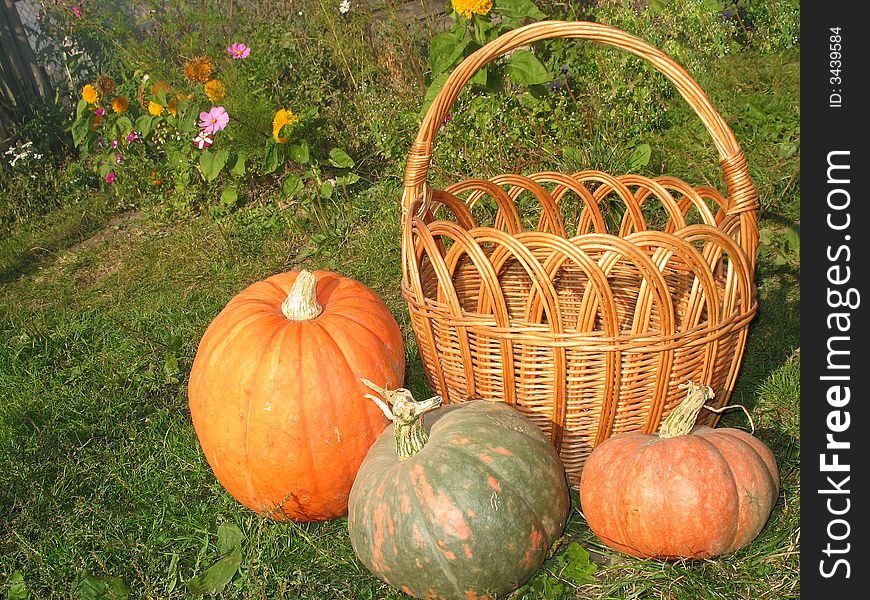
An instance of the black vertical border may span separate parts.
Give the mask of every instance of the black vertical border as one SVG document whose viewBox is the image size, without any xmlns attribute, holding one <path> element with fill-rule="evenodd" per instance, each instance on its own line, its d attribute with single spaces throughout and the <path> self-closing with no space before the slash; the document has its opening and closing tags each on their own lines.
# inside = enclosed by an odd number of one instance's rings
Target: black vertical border
<svg viewBox="0 0 870 600">
<path fill-rule="evenodd" d="M 803 2 L 801 8 L 801 460 L 801 593 L 806 598 L 864 597 L 869 576 L 867 517 L 868 462 L 870 458 L 867 406 L 870 400 L 865 379 L 870 372 L 870 341 L 867 337 L 866 315 L 870 307 L 870 251 L 870 219 L 867 207 L 870 200 L 867 123 L 870 113 L 867 90 L 870 85 L 870 31 L 861 15 L 864 2 Z M 851 287 L 861 296 L 857 308 L 831 307 L 830 292 L 846 294 Z M 849 386 L 851 396 L 847 405 L 832 407 L 827 398 L 833 385 Z M 840 27 L 842 64 L 831 63 L 832 37 Z M 829 369 L 829 339 L 840 336 L 830 347 L 850 354 L 837 354 L 837 362 L 849 369 Z M 823 471 L 821 462 L 833 463 L 835 453 L 840 464 L 849 464 L 849 471 Z M 850 168 L 831 171 L 832 179 L 849 179 L 849 183 L 833 183 L 828 180 L 829 159 L 840 165 L 848 164 Z M 828 449 L 828 433 L 837 442 L 850 444 L 848 448 Z M 832 392 L 834 404 L 843 404 L 844 390 Z M 828 322 L 832 313 L 848 313 L 848 318 Z M 832 433 L 828 423 L 841 430 L 847 417 L 850 425 L 843 431 Z M 848 381 L 825 380 L 830 375 L 848 376 Z M 831 80 L 838 65 L 841 81 Z M 833 204 L 846 208 L 831 209 L 828 199 L 830 193 Z M 839 331 L 835 325 L 849 326 L 847 332 Z M 848 273 L 849 281 L 836 284 L 830 282 L 844 279 Z"/>
</svg>

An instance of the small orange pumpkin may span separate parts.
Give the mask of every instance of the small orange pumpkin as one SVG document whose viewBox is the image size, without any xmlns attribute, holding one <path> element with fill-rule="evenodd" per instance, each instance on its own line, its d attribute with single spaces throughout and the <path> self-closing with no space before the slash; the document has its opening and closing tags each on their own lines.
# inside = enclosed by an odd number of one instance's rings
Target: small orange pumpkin
<svg viewBox="0 0 870 600">
<path fill-rule="evenodd" d="M 711 388 L 690 383 L 687 397 L 665 420 L 658 435 L 634 432 L 612 436 L 595 448 L 585 463 L 580 482 L 580 498 L 583 513 L 590 528 L 608 546 L 634 556 L 665 559 L 694 558 L 706 559 L 741 549 L 755 538 L 768 520 L 779 493 L 779 474 L 773 454 L 767 446 L 750 434 L 738 429 L 701 427 L 691 430 L 704 403 L 713 396 Z"/>
<path fill-rule="evenodd" d="M 189 404 L 194 427 L 208 463 L 225 489 L 246 507 L 277 520 L 318 521 L 346 515 L 349 492 L 365 453 L 389 423 L 381 411 L 364 397 L 367 389 L 360 381 L 363 376 L 387 387 L 398 387 L 404 382 L 405 358 L 402 333 L 388 307 L 371 289 L 353 279 L 326 271 L 282 273 L 253 284 L 232 299 L 207 328 L 199 345 L 189 380 Z"/>
</svg>

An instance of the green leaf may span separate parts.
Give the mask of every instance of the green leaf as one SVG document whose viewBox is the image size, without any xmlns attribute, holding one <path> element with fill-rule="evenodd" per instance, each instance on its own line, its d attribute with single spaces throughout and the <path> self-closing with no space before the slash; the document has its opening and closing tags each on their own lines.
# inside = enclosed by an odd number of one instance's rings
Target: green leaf
<svg viewBox="0 0 870 600">
<path fill-rule="evenodd" d="M 125 600 L 129 598 L 131 593 L 130 589 L 119 577 L 101 576 L 94 576 L 88 573 L 81 573 L 72 590 L 72 597 L 76 600 Z"/>
<path fill-rule="evenodd" d="M 171 594 L 178 582 L 178 576 L 177 567 L 179 556 L 177 553 L 173 553 L 172 558 L 169 565 L 166 590 L 167 595 Z"/>
<path fill-rule="evenodd" d="M 116 120 L 115 125 L 117 128 L 120 137 L 125 137 L 133 131 L 133 124 L 130 118 L 126 116 L 121 116 Z"/>
<path fill-rule="evenodd" d="M 245 174 L 246 170 L 246 161 L 247 157 L 245 151 L 239 151 L 236 158 L 234 165 L 230 170 L 231 174 L 237 177 L 241 177 Z"/>
<path fill-rule="evenodd" d="M 310 154 L 308 145 L 305 140 L 300 140 L 300 142 L 290 145 L 289 148 L 290 157 L 295 161 L 302 164 L 308 163 L 310 159 Z"/>
<path fill-rule="evenodd" d="M 649 144 L 644 143 L 636 146 L 633 151 L 628 160 L 628 168 L 630 172 L 634 172 L 648 165 L 651 157 L 651 148 Z"/>
<path fill-rule="evenodd" d="M 597 571 L 597 565 L 591 560 L 588 552 L 578 542 L 572 542 L 563 553 L 559 556 L 558 561 L 563 567 L 560 574 L 561 577 L 577 584 L 587 583 L 591 583 L 595 581 L 593 574 Z"/>
<path fill-rule="evenodd" d="M 242 548 L 238 546 L 222 557 L 204 571 L 187 582 L 189 593 L 200 596 L 218 594 L 222 592 L 238 571 L 242 561 Z"/>
<path fill-rule="evenodd" d="M 148 136 L 151 131 L 154 121 L 156 117 L 149 115 L 141 115 L 135 122 L 136 130 L 140 132 L 140 133 L 143 138 Z"/>
<path fill-rule="evenodd" d="M 800 248 L 800 225 L 794 225 L 789 226 L 784 233 L 784 237 L 787 247 L 792 250 L 799 252 Z"/>
<path fill-rule="evenodd" d="M 174 149 L 167 151 L 167 162 L 170 168 L 176 171 L 185 171 L 189 165 L 189 157 L 185 152 L 177 149 Z"/>
<path fill-rule="evenodd" d="M 84 99 L 80 99 L 77 104 L 76 109 L 76 118 L 81 119 L 84 115 L 88 107 L 88 103 Z"/>
<path fill-rule="evenodd" d="M 223 188 L 220 198 L 220 204 L 228 209 L 231 209 L 237 203 L 239 195 L 236 189 L 231 187 Z"/>
<path fill-rule="evenodd" d="M 458 63 L 460 58 L 468 45 L 469 40 L 465 35 L 465 29 L 443 32 L 433 37 L 430 46 L 430 54 L 429 59 L 432 76 L 437 76 L 447 71 Z"/>
<path fill-rule="evenodd" d="M 779 145 L 779 150 L 778 154 L 780 159 L 786 159 L 790 158 L 796 154 L 798 150 L 797 144 L 790 142 L 784 142 Z"/>
<path fill-rule="evenodd" d="M 244 534 L 237 525 L 230 523 L 222 523 L 218 528 L 217 532 L 218 544 L 219 550 L 221 554 L 226 554 L 240 547 L 242 542 L 245 538 Z"/>
<path fill-rule="evenodd" d="M 448 74 L 443 73 L 432 80 L 425 94 L 423 103 L 419 114 L 422 119 L 431 104 L 444 85 L 448 78 Z"/>
<path fill-rule="evenodd" d="M 506 65 L 506 70 L 512 80 L 518 83 L 526 85 L 535 85 L 547 83 L 552 80 L 552 76 L 544 66 L 531 52 L 524 50 L 516 50 L 510 56 Z"/>
<path fill-rule="evenodd" d="M 224 167 L 229 157 L 229 151 L 225 149 L 219 150 L 216 153 L 206 149 L 202 151 L 199 160 L 199 164 L 203 177 L 209 182 L 214 181 Z"/>
<path fill-rule="evenodd" d="M 352 185 L 357 182 L 361 178 L 356 173 L 349 172 L 344 175 L 337 177 L 337 184 L 343 186 L 348 186 Z"/>
<path fill-rule="evenodd" d="M 320 194 L 322 198 L 327 198 L 327 199 L 331 197 L 334 189 L 334 185 L 329 181 L 324 181 L 320 186 Z"/>
<path fill-rule="evenodd" d="M 339 148 L 335 148 L 330 151 L 330 163 L 337 168 L 351 168 L 355 166 L 355 161 L 343 150 Z"/>
<path fill-rule="evenodd" d="M 180 131 L 187 133 L 192 133 L 198 129 L 198 107 L 193 103 L 187 100 L 184 100 L 179 104 L 177 118 L 177 125 Z"/>
<path fill-rule="evenodd" d="M 291 198 L 297 194 L 302 190 L 304 185 L 302 179 L 295 175 L 289 175 L 282 181 L 281 191 L 282 195 L 287 198 Z"/>
<path fill-rule="evenodd" d="M 488 68 L 481 68 L 470 78 L 469 82 L 475 85 L 486 86 L 488 81 Z"/>
<path fill-rule="evenodd" d="M 318 117 L 319 115 L 319 108 L 315 106 L 316 107 L 311 107 L 301 111 L 299 114 L 299 124 L 305 123 Z"/>
<path fill-rule="evenodd" d="M 541 20 L 547 17 L 531 0 L 498 0 L 497 5 L 498 14 L 518 19 L 524 19 Z"/>
<path fill-rule="evenodd" d="M 545 95 L 539 95 L 531 92 L 531 90 L 536 88 L 530 88 L 530 91 L 523 94 L 520 98 L 522 105 L 534 113 L 548 113 L 552 112 L 552 107 L 548 99 Z"/>
<path fill-rule="evenodd" d="M 8 587 L 6 593 L 6 600 L 29 600 L 29 596 L 23 575 L 20 571 L 14 571 L 7 583 Z"/>
<path fill-rule="evenodd" d="M 282 155 L 281 150 L 281 146 L 271 139 L 269 139 L 266 144 L 267 145 L 263 170 L 264 174 L 273 173 L 278 167 L 281 162 Z"/>
<path fill-rule="evenodd" d="M 81 146 L 87 138 L 90 131 L 90 126 L 89 119 L 87 117 L 78 119 L 72 124 L 71 131 L 73 142 L 76 147 Z"/>
<path fill-rule="evenodd" d="M 165 377 L 165 381 L 168 383 L 178 383 L 179 366 L 178 359 L 175 353 L 168 351 L 164 353 L 163 373 Z"/>
</svg>

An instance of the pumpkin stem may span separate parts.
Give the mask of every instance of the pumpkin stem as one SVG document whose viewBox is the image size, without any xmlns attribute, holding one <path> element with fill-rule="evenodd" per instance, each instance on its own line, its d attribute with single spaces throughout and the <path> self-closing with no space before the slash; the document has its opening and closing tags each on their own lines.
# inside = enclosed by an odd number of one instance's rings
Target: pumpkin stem
<svg viewBox="0 0 870 600">
<path fill-rule="evenodd" d="M 372 399 L 381 409 L 387 418 L 394 423 L 397 453 L 400 460 L 405 460 L 416 454 L 423 449 L 428 440 L 428 434 L 423 425 L 423 415 L 428 412 L 440 406 L 442 402 L 441 396 L 434 396 L 426 400 L 416 401 L 410 391 L 404 388 L 393 390 L 384 389 L 363 377 L 362 382 L 368 387 L 378 392 L 384 400 L 371 394 L 365 394 L 367 398 Z"/>
<path fill-rule="evenodd" d="M 690 433 L 695 424 L 697 417 L 707 400 L 712 399 L 715 395 L 711 387 L 699 385 L 692 382 L 688 382 L 678 387 L 688 389 L 686 398 L 672 410 L 663 423 L 658 434 L 660 438 L 670 438 Z"/>
<path fill-rule="evenodd" d="M 323 309 L 317 302 L 316 295 L 317 280 L 312 273 L 306 270 L 299 272 L 288 296 L 281 305 L 281 312 L 288 319 L 294 321 L 304 321 L 313 319 L 320 315 Z"/>
</svg>

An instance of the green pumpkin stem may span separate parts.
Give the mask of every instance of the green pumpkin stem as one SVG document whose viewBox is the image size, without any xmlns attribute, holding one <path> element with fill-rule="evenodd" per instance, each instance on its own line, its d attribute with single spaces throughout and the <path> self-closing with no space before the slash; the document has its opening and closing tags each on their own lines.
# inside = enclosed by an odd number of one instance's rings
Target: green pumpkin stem
<svg viewBox="0 0 870 600">
<path fill-rule="evenodd" d="M 394 423 L 397 454 L 400 460 L 406 460 L 421 451 L 427 442 L 429 437 L 423 423 L 423 414 L 439 407 L 442 402 L 441 396 L 435 396 L 423 401 L 416 401 L 410 391 L 404 388 L 399 388 L 395 390 L 387 390 L 366 379 L 361 380 L 368 387 L 376 391 L 382 396 L 383 400 L 371 394 L 366 394 L 366 397 L 372 399 L 381 409 L 387 418 Z"/>
<path fill-rule="evenodd" d="M 320 315 L 323 309 L 317 302 L 316 293 L 317 280 L 313 274 L 305 269 L 299 272 L 288 296 L 281 305 L 281 312 L 288 319 L 294 321 L 304 321 L 313 319 Z"/>
<path fill-rule="evenodd" d="M 706 402 L 715 396 L 711 387 L 696 384 L 692 382 L 688 382 L 679 387 L 688 389 L 686 398 L 672 410 L 663 423 L 658 434 L 660 438 L 669 438 L 687 434 L 691 432 L 696 422 L 698 415 Z"/>
</svg>

